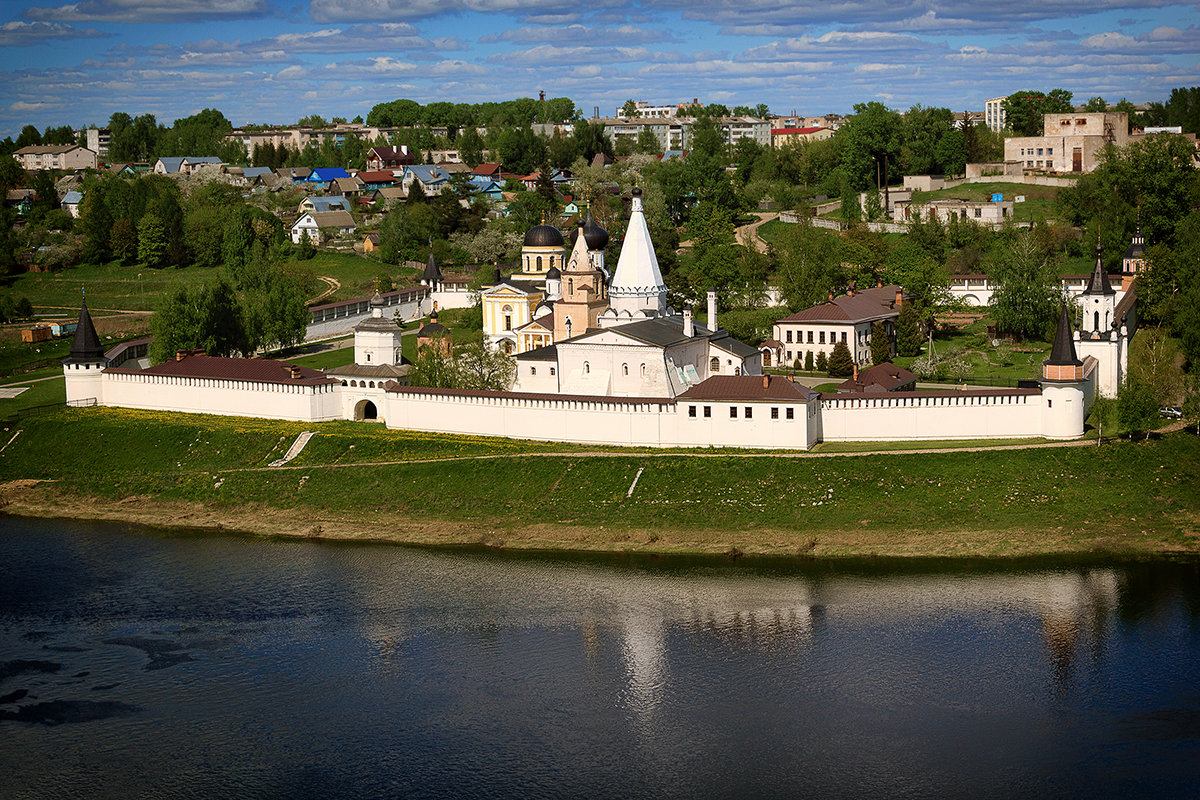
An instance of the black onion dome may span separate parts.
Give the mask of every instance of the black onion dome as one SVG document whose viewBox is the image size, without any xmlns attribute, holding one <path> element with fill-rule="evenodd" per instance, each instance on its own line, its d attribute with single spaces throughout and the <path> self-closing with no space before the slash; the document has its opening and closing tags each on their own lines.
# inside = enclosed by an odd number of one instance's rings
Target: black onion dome
<svg viewBox="0 0 1200 800">
<path fill-rule="evenodd" d="M 545 278 L 549 280 L 557 280 L 561 279 L 561 273 L 558 267 L 555 266 L 550 268 L 545 274 Z"/>
<path fill-rule="evenodd" d="M 529 229 L 524 238 L 524 247 L 564 247 L 564 240 L 560 231 L 553 226 L 542 224 Z"/>
<path fill-rule="evenodd" d="M 582 230 L 588 250 L 593 251 L 602 250 L 606 247 L 609 240 L 609 233 L 597 224 L 589 210 L 583 225 L 571 233 L 570 244 L 572 249 L 577 239 L 580 230 Z"/>
</svg>

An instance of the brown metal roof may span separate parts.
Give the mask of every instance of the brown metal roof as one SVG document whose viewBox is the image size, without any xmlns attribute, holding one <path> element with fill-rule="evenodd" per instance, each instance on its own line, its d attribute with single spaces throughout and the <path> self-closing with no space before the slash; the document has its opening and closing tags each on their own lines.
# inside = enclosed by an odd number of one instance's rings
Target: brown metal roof
<svg viewBox="0 0 1200 800">
<path fill-rule="evenodd" d="M 674 405 L 674 401 L 659 397 L 629 397 L 513 392 L 485 390 L 451 389 L 404 386 L 390 383 L 385 386 L 387 391 L 402 394 L 429 394 L 450 397 L 474 397 L 525 400 L 547 400 L 604 403 Z"/>
<path fill-rule="evenodd" d="M 894 285 L 858 290 L 852 295 L 845 295 L 828 302 L 813 306 L 781 319 L 777 322 L 852 322 L 872 320 L 898 316 L 900 310 L 895 307 L 895 296 L 900 287 Z"/>
<path fill-rule="evenodd" d="M 143 370 L 119 367 L 103 370 L 108 373 L 150 375 L 189 378 L 213 379 L 286 385 L 314 386 L 341 383 L 319 370 L 305 367 L 294 367 L 286 362 L 264 359 L 228 358 L 196 354 L 187 356 L 180 360 L 170 360 Z M 291 377 L 293 368 L 298 370 L 298 378 Z"/>
<path fill-rule="evenodd" d="M 678 400 L 788 401 L 807 401 L 817 394 L 803 384 L 795 383 L 783 377 L 767 375 L 753 376 L 713 376 L 691 388 L 678 396 Z"/>
<path fill-rule="evenodd" d="M 916 380 L 917 376 L 913 373 L 890 362 L 883 362 L 869 368 L 860 370 L 857 381 L 852 378 L 845 381 L 837 387 L 840 393 L 864 392 L 870 391 L 868 387 L 874 386 L 889 392 L 894 387 L 901 386 Z"/>
<path fill-rule="evenodd" d="M 994 396 L 1029 396 L 1042 394 L 1040 389 L 1027 389 L 997 388 L 996 389 L 944 390 L 921 390 L 897 392 L 890 392 L 885 395 L 877 393 L 858 392 L 854 393 L 821 393 L 822 400 L 878 399 L 883 396 L 889 399 L 895 399 L 929 397 L 971 397 Z"/>
</svg>

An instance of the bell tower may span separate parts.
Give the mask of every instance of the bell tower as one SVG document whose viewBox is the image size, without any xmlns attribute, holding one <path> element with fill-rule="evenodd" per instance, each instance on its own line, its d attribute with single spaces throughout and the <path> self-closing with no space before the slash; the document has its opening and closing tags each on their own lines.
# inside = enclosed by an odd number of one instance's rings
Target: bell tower
<svg viewBox="0 0 1200 800">
<path fill-rule="evenodd" d="M 1082 314 L 1081 327 L 1081 338 L 1095 340 L 1108 339 L 1112 332 L 1116 302 L 1116 293 L 1110 283 L 1102 262 L 1102 246 L 1098 243 L 1095 249 L 1095 263 L 1088 285 L 1080 297 L 1080 306 Z"/>
</svg>

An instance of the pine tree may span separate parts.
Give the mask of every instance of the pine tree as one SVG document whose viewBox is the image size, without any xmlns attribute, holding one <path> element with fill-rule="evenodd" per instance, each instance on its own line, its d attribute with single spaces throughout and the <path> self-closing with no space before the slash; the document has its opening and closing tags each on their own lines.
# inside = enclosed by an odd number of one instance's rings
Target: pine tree
<svg viewBox="0 0 1200 800">
<path fill-rule="evenodd" d="M 853 371 L 853 360 L 850 354 L 848 346 L 845 342 L 839 341 L 834 345 L 831 356 L 828 361 L 828 372 L 831 377 L 847 377 L 851 375 Z"/>
<path fill-rule="evenodd" d="M 824 351 L 819 351 L 815 360 L 815 367 L 817 371 L 825 372 L 828 367 L 828 359 Z"/>
<path fill-rule="evenodd" d="M 805 355 L 804 365 L 804 369 L 810 372 L 814 370 L 814 355 L 813 351 L 807 351 Z"/>
<path fill-rule="evenodd" d="M 297 260 L 305 261 L 314 257 L 315 253 L 315 248 L 306 228 L 302 233 L 298 246 L 297 253 Z"/>
<path fill-rule="evenodd" d="M 891 346 L 886 327 L 882 322 L 877 322 L 873 324 L 871 334 L 871 355 L 873 364 L 879 364 L 888 361 L 891 356 Z"/>
<path fill-rule="evenodd" d="M 916 356 L 920 354 L 922 344 L 922 340 L 917 309 L 911 303 L 903 306 L 897 322 L 897 345 L 898 355 L 906 357 Z"/>
</svg>

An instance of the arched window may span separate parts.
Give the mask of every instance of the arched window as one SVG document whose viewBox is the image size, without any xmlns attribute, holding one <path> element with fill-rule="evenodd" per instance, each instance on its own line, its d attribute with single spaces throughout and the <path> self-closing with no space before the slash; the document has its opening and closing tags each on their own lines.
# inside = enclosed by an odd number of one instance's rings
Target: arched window
<svg viewBox="0 0 1200 800">
<path fill-rule="evenodd" d="M 583 370 L 584 374 L 590 374 L 590 365 L 588 362 L 584 362 L 583 366 Z"/>
<path fill-rule="evenodd" d="M 628 364 L 623 364 L 622 367 L 622 372 L 624 376 L 628 376 L 629 372 Z"/>
<path fill-rule="evenodd" d="M 549 267 L 554 269 L 555 265 L 555 258 L 552 254 L 550 257 L 549 255 Z"/>
<path fill-rule="evenodd" d="M 574 285 L 573 278 L 568 278 L 568 295 L 572 295 L 574 291 Z"/>
<path fill-rule="evenodd" d="M 1094 314 L 1094 330 L 1100 330 L 1100 318 L 1099 313 L 1097 310 Z"/>
<path fill-rule="evenodd" d="M 347 381 L 343 380 L 340 384 L 344 387 L 348 385 Z"/>
<path fill-rule="evenodd" d="M 356 388 L 357 386 L 357 381 L 353 380 L 351 381 L 350 382 L 350 386 Z"/>
<path fill-rule="evenodd" d="M 718 357 L 712 357 L 710 360 L 710 372 L 714 373 L 718 373 L 720 368 L 720 362 Z"/>
<path fill-rule="evenodd" d="M 370 381 L 369 384 L 369 388 L 375 388 L 375 383 L 374 381 Z"/>
<path fill-rule="evenodd" d="M 525 263 L 526 271 L 528 271 L 531 263 L 531 257 L 527 255 L 526 257 L 525 255 Z"/>
<path fill-rule="evenodd" d="M 646 365 L 647 364 L 643 363 L 640 366 L 640 374 L 643 379 L 646 375 Z"/>
</svg>

